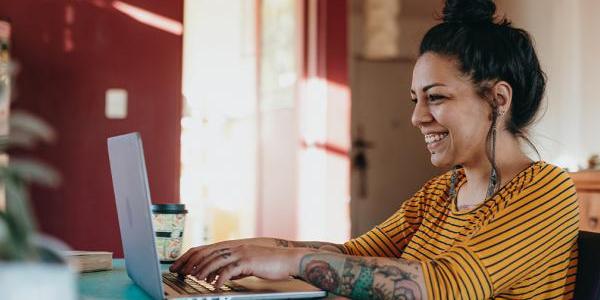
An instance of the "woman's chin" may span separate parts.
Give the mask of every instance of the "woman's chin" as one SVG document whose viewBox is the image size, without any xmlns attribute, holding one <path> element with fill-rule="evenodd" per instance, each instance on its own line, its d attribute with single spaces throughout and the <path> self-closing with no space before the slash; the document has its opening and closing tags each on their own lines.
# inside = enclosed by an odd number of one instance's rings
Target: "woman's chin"
<svg viewBox="0 0 600 300">
<path fill-rule="evenodd" d="M 449 168 L 453 167 L 452 161 L 448 159 L 447 158 L 444 154 L 445 153 L 431 153 L 430 160 L 433 166 L 437 167 L 438 168 Z"/>
</svg>

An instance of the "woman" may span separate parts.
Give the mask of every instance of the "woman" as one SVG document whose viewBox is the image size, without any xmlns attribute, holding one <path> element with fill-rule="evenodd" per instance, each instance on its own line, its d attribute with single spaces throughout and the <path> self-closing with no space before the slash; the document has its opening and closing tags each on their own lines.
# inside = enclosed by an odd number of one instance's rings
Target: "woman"
<svg viewBox="0 0 600 300">
<path fill-rule="evenodd" d="M 523 30 L 514 28 L 505 19 L 495 22 L 495 3 L 483 0 L 447 1 L 443 13 L 443 22 L 428 30 L 420 46 L 420 55 L 413 72 L 411 95 L 414 106 L 412 123 L 423 134 L 433 165 L 452 170 L 429 181 L 390 218 L 367 233 L 342 245 L 319 242 L 295 242 L 266 238 L 229 241 L 190 249 L 171 267 L 172 271 L 196 276 L 211 281 L 218 276 L 217 286 L 228 279 L 251 275 L 272 279 L 297 276 L 327 291 L 354 298 L 409 299 L 485 299 L 489 298 L 518 299 L 572 298 L 577 264 L 578 205 L 572 181 L 562 169 L 542 161 L 532 162 L 521 149 L 521 141 L 527 141 L 525 131 L 532 122 L 540 106 L 545 87 L 545 76 L 541 69 L 529 35 Z"/>
</svg>

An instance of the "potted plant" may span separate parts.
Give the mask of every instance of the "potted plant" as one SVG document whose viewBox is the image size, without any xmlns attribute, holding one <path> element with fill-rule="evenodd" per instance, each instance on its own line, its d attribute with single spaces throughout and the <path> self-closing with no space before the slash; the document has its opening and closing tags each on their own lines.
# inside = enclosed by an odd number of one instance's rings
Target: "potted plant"
<svg viewBox="0 0 600 300">
<path fill-rule="evenodd" d="M 30 148 L 41 142 L 47 142 L 53 139 L 54 133 L 50 126 L 33 115 L 21 112 L 13 112 L 9 119 L 10 134 L 0 135 L 0 167 L 0 193 L 5 193 L 5 206 L 0 208 L 0 299 L 76 299 L 76 273 L 59 254 L 63 247 L 62 243 L 38 233 L 35 222 L 31 212 L 27 186 L 33 183 L 54 186 L 58 185 L 58 176 L 55 171 L 41 163 L 28 159 L 9 159 L 6 154 L 9 149 L 22 148 Z M 9 105 L 5 101 L 9 101 L 10 73 L 10 63 L 0 61 L 0 106 Z"/>
</svg>

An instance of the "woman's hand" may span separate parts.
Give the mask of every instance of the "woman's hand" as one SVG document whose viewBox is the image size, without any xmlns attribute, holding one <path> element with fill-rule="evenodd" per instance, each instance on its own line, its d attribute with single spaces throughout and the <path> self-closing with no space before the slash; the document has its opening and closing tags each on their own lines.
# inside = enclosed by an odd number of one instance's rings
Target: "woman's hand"
<svg viewBox="0 0 600 300">
<path fill-rule="evenodd" d="M 273 239 L 269 238 L 251 238 L 247 239 L 243 239 L 233 240 L 224 241 L 208 245 L 195 247 L 190 249 L 174 262 L 174 264 L 170 267 L 170 271 L 179 273 L 184 275 L 184 267 L 190 259 L 195 260 L 202 259 L 209 254 L 217 251 L 223 249 L 230 249 L 238 246 L 245 245 L 249 245 L 270 246 L 274 244 Z"/>
<path fill-rule="evenodd" d="M 267 279 L 285 279 L 298 274 L 300 259 L 306 254 L 316 250 L 301 248 L 278 248 L 244 244 L 230 247 L 222 247 L 215 244 L 207 246 L 194 248 L 185 253 L 170 269 L 172 272 L 176 272 L 183 275 L 191 275 L 201 280 L 212 282 L 217 279 L 215 286 L 219 287 L 227 280 L 240 278 L 251 275 Z"/>
</svg>

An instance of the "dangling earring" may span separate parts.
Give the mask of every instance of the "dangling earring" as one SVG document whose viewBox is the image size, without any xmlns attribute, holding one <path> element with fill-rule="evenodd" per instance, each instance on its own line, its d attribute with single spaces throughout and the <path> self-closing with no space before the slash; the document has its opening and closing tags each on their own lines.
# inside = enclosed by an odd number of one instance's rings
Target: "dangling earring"
<svg viewBox="0 0 600 300">
<path fill-rule="evenodd" d="M 491 145 L 490 149 L 491 151 L 491 161 L 492 167 L 490 175 L 490 178 L 487 190 L 486 197 L 487 198 L 491 197 L 494 193 L 497 187 L 498 183 L 498 175 L 495 162 L 496 139 L 497 131 L 496 126 L 497 118 L 499 114 L 497 107 L 494 107 L 493 112 L 491 129 L 491 141 L 490 139 Z"/>
<path fill-rule="evenodd" d="M 496 189 L 497 183 L 497 175 L 496 168 L 494 167 L 491 172 L 490 176 L 490 180 L 488 185 L 488 189 L 486 194 L 486 198 L 490 198 L 494 193 Z"/>
<path fill-rule="evenodd" d="M 454 199 L 457 195 L 456 189 L 458 173 L 457 171 L 460 166 L 458 165 L 457 165 L 453 167 L 452 174 L 450 180 L 450 189 L 449 193 L 450 199 Z"/>
</svg>

